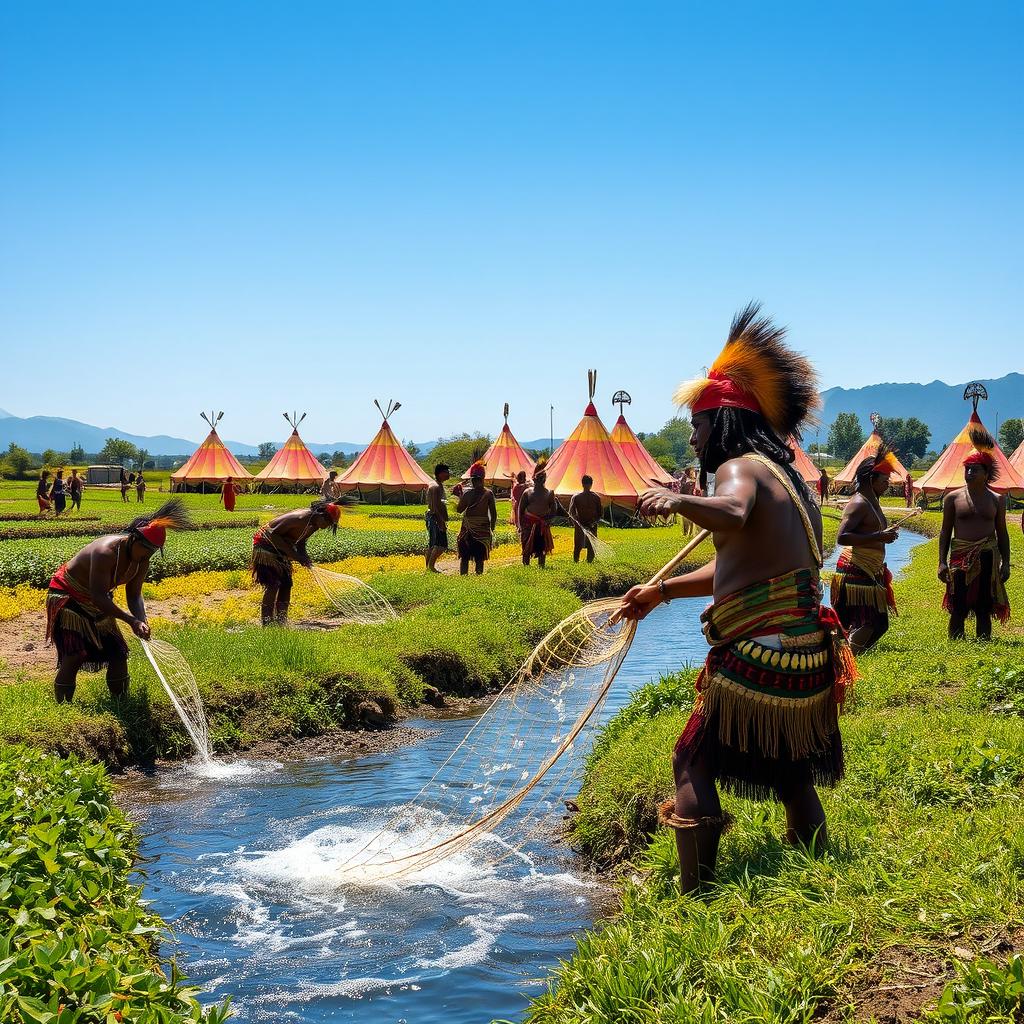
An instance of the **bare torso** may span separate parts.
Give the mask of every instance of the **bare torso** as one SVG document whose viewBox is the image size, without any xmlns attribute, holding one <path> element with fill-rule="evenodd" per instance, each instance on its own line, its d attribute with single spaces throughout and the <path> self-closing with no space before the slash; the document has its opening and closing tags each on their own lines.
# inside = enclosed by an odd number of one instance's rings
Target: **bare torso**
<svg viewBox="0 0 1024 1024">
<path fill-rule="evenodd" d="M 584 526 L 589 527 L 598 521 L 602 513 L 602 504 L 599 496 L 591 490 L 589 491 L 582 491 L 574 495 L 570 505 L 569 513 Z"/>
<path fill-rule="evenodd" d="M 877 502 L 873 503 L 870 498 L 858 491 L 845 505 L 839 529 L 839 540 L 840 544 L 884 552 L 886 544 L 875 536 L 888 528 L 888 521 Z"/>
<path fill-rule="evenodd" d="M 131 540 L 123 535 L 109 535 L 90 542 L 68 561 L 66 570 L 71 579 L 84 590 L 111 592 L 122 585 L 145 578 L 148 571 L 149 559 L 133 561 L 129 553 L 132 546 Z"/>
<path fill-rule="evenodd" d="M 952 508 L 953 537 L 959 540 L 972 542 L 986 539 L 995 533 L 1001 498 L 986 487 L 973 494 L 966 486 L 946 496 L 944 503 L 944 515 L 950 505 Z"/>
<path fill-rule="evenodd" d="M 428 487 L 427 496 L 427 503 L 429 511 L 441 522 L 446 522 L 448 518 L 448 509 L 444 487 L 441 483 L 435 482 Z"/>
<path fill-rule="evenodd" d="M 543 485 L 535 484 L 525 494 L 523 500 L 526 511 L 538 517 L 545 518 L 554 515 L 556 508 L 555 495 Z"/>
</svg>

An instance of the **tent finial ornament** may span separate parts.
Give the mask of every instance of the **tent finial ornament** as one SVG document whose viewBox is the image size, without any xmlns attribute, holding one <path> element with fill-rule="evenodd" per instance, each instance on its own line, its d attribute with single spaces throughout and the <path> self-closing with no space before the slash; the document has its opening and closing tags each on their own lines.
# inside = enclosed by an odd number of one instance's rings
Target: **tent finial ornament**
<svg viewBox="0 0 1024 1024">
<path fill-rule="evenodd" d="M 882 421 L 882 417 L 877 411 L 870 414 L 869 419 L 874 429 L 877 430 Z"/>
<path fill-rule="evenodd" d="M 612 396 L 612 404 L 614 405 L 618 404 L 620 416 L 623 415 L 623 406 L 631 404 L 631 396 L 624 390 L 619 390 Z"/>
<path fill-rule="evenodd" d="M 987 390 L 981 382 L 976 381 L 968 384 L 964 391 L 963 398 L 966 402 L 969 398 L 973 404 L 972 411 L 976 414 L 979 400 L 988 400 L 988 395 Z"/>
<path fill-rule="evenodd" d="M 597 369 L 588 370 L 588 377 L 589 399 L 592 403 L 596 390 L 597 374 Z"/>
<path fill-rule="evenodd" d="M 509 412 L 509 403 L 506 401 L 503 408 L 503 412 L 505 423 L 507 424 Z"/>
</svg>

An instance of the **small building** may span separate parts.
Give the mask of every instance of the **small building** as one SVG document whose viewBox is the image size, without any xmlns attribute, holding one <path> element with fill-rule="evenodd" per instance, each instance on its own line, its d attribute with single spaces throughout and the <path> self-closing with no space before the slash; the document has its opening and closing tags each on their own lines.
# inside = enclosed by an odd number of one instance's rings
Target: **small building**
<svg viewBox="0 0 1024 1024">
<path fill-rule="evenodd" d="M 87 485 L 115 485 L 119 484 L 122 465 L 92 465 L 87 467 L 85 481 Z"/>
</svg>

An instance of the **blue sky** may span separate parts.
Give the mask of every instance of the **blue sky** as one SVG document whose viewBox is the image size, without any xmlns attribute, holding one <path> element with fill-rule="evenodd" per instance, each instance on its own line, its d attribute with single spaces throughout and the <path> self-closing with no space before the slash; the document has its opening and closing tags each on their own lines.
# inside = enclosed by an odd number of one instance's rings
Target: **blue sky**
<svg viewBox="0 0 1024 1024">
<path fill-rule="evenodd" d="M 402 437 L 426 439 L 464 429 L 497 430 L 504 400 L 521 438 L 545 436 L 553 403 L 556 435 L 571 430 L 586 403 L 586 369 L 599 368 L 598 408 L 611 420 L 611 392 L 629 389 L 635 428 L 656 429 L 672 412 L 672 389 L 716 356 L 733 310 L 757 297 L 819 366 L 824 386 L 994 377 L 1024 367 L 1018 312 L 1022 270 L 1021 4 L 355 3 L 54 3 L 13 0 L 0 6 L 0 406 L 17 415 L 54 414 L 146 433 L 201 437 L 200 408 L 224 408 L 223 434 L 251 442 L 281 438 L 283 409 L 309 410 L 304 432 L 317 440 L 367 440 L 379 423 L 371 398 L 402 400 L 394 425 Z"/>
</svg>

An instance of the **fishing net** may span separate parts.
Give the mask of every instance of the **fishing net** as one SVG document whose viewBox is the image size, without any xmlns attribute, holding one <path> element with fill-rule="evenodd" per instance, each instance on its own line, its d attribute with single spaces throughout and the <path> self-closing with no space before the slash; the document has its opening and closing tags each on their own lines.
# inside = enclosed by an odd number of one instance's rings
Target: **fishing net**
<svg viewBox="0 0 1024 1024">
<path fill-rule="evenodd" d="M 324 569 L 314 565 L 309 571 L 326 600 L 334 608 L 338 621 L 371 625 L 396 620 L 398 616 L 393 607 L 381 593 L 364 581 L 356 577 Z"/>
<path fill-rule="evenodd" d="M 174 646 L 164 641 L 152 637 L 148 640 L 139 640 L 144 652 L 180 719 L 199 757 L 206 762 L 212 760 L 212 750 L 209 739 L 208 726 L 199 689 L 188 663 Z"/>
<path fill-rule="evenodd" d="M 578 527 L 595 553 L 596 557 L 601 560 L 608 560 L 614 558 L 614 550 L 612 546 L 597 536 L 597 534 L 585 527 L 574 517 L 569 518 L 575 527 Z"/>
<path fill-rule="evenodd" d="M 417 797 L 337 868 L 341 882 L 366 885 L 414 875 L 476 843 L 490 844 L 488 858 L 495 863 L 513 855 L 540 833 L 547 834 L 549 814 L 561 808 L 568 789 L 574 783 L 578 759 L 569 754 L 588 749 L 590 731 L 598 725 L 598 713 L 635 636 L 636 622 L 618 617 L 619 597 L 589 603 L 558 624 L 547 634 Z M 703 531 L 654 577 L 652 583 L 670 574 L 709 533 Z"/>
</svg>

